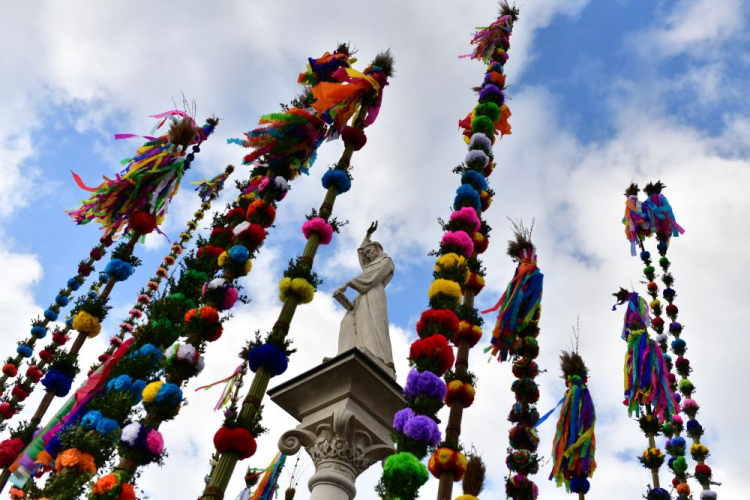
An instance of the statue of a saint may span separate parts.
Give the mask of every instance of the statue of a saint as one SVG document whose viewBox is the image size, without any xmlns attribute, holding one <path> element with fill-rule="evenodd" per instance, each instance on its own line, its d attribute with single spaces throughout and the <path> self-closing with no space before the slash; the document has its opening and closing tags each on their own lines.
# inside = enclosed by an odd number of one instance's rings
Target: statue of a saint
<svg viewBox="0 0 750 500">
<path fill-rule="evenodd" d="M 338 354 L 355 347 L 380 360 L 395 374 L 389 331 L 389 323 L 385 287 L 393 277 L 395 267 L 393 261 L 384 252 L 381 244 L 371 240 L 371 235 L 377 230 L 377 220 L 370 227 L 364 240 L 358 249 L 358 258 L 363 271 L 361 275 L 351 280 L 335 291 L 333 296 L 348 309 L 341 323 L 338 344 Z M 350 287 L 359 293 L 352 304 L 345 298 L 344 293 Z"/>
</svg>

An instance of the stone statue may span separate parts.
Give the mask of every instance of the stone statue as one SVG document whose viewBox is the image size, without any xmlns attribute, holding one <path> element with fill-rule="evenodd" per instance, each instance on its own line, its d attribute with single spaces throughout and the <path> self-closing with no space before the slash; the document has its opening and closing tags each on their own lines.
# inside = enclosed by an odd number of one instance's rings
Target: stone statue
<svg viewBox="0 0 750 500">
<path fill-rule="evenodd" d="M 379 226 L 376 220 L 370 227 L 364 240 L 358 249 L 358 258 L 363 271 L 361 275 L 351 280 L 335 291 L 333 296 L 348 309 L 341 323 L 338 344 L 338 354 L 355 347 L 382 361 L 395 375 L 389 331 L 389 323 L 385 287 L 393 277 L 395 267 L 393 261 L 384 252 L 381 244 L 371 240 L 371 236 Z M 359 293 L 352 304 L 345 298 L 344 293 L 350 287 Z"/>
</svg>

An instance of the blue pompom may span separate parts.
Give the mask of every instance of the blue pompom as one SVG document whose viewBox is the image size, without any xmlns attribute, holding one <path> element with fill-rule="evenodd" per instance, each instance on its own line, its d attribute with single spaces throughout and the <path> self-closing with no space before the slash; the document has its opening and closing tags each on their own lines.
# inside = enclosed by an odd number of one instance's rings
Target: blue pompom
<svg viewBox="0 0 750 500">
<path fill-rule="evenodd" d="M 161 359 L 163 355 L 162 351 L 157 348 L 151 344 L 146 344 L 140 348 L 137 352 L 137 356 L 145 356 L 150 358 L 153 363 L 157 362 Z"/>
<path fill-rule="evenodd" d="M 177 385 L 169 383 L 164 383 L 159 389 L 154 399 L 154 402 L 165 405 L 176 406 L 181 403 L 183 396 L 181 389 Z"/>
<path fill-rule="evenodd" d="M 660 253 L 665 252 L 666 252 L 668 248 L 668 244 L 664 241 L 662 241 L 657 244 L 657 249 Z"/>
<path fill-rule="evenodd" d="M 80 284 L 76 279 L 72 278 L 68 280 L 67 285 L 72 291 L 76 291 L 80 288 Z"/>
<path fill-rule="evenodd" d="M 335 185 L 339 194 L 343 194 L 350 190 L 351 186 L 351 180 L 346 172 L 342 170 L 334 169 L 332 170 L 328 170 L 324 175 L 322 179 L 322 184 L 324 188 L 328 189 L 332 184 Z"/>
<path fill-rule="evenodd" d="M 119 426 L 117 422 L 110 418 L 102 417 L 96 425 L 96 432 L 105 437 L 119 430 Z"/>
<path fill-rule="evenodd" d="M 97 291 L 92 290 L 87 292 L 87 295 L 90 300 L 95 300 L 97 299 L 99 295 Z"/>
<path fill-rule="evenodd" d="M 233 263 L 238 264 L 244 265 L 246 263 L 250 256 L 248 249 L 242 245 L 236 245 L 231 247 L 228 253 L 230 259 Z"/>
<path fill-rule="evenodd" d="M 650 252 L 644 250 L 644 251 L 641 252 L 640 255 L 641 260 L 645 262 L 646 261 L 649 259 L 650 259 Z"/>
<path fill-rule="evenodd" d="M 475 209 L 476 211 L 481 213 L 482 206 L 479 193 L 470 185 L 464 184 L 457 189 L 455 198 L 454 199 L 454 210 L 458 210 L 465 206 L 469 206 Z"/>
<path fill-rule="evenodd" d="M 462 184 L 468 184 L 475 188 L 478 191 L 486 191 L 488 187 L 487 182 L 484 176 L 480 173 L 476 171 L 472 170 L 468 170 L 463 173 L 461 180 Z"/>
<path fill-rule="evenodd" d="M 103 418 L 102 413 L 96 410 L 92 410 L 85 414 L 81 421 L 81 427 L 86 430 L 90 430 L 95 429 L 98 422 Z"/>
<path fill-rule="evenodd" d="M 665 362 L 670 363 L 671 363 L 672 359 L 670 355 L 668 354 L 663 354 L 663 356 L 665 360 Z"/>
<path fill-rule="evenodd" d="M 264 344 L 254 348 L 249 352 L 248 359 L 250 369 L 255 372 L 262 366 L 266 366 L 269 370 L 272 377 L 280 375 L 284 373 L 289 365 L 285 354 L 273 345 L 269 344 Z"/>
<path fill-rule="evenodd" d="M 686 446 L 686 440 L 683 438 L 678 436 L 671 439 L 671 443 L 672 447 L 681 448 L 687 447 Z"/>
<path fill-rule="evenodd" d="M 72 378 L 54 369 L 49 369 L 41 381 L 47 392 L 54 390 L 57 397 L 63 397 L 67 396 L 71 388 L 73 380 Z"/>
<path fill-rule="evenodd" d="M 119 391 L 130 390 L 132 383 L 132 378 L 125 374 L 123 374 L 111 380 L 107 384 L 107 389 L 110 390 Z"/>
<path fill-rule="evenodd" d="M 109 279 L 107 273 L 103 271 L 99 273 L 99 282 L 102 283 L 106 283 L 108 280 Z"/>
<path fill-rule="evenodd" d="M 67 306 L 69 302 L 69 298 L 67 296 L 60 294 L 59 294 L 55 297 L 55 301 L 59 306 L 63 307 Z"/>
<path fill-rule="evenodd" d="M 25 358 L 27 358 L 31 357 L 33 353 L 33 349 L 29 347 L 26 345 L 18 345 L 16 350 L 18 354 L 19 354 Z"/>
<path fill-rule="evenodd" d="M 106 265 L 105 272 L 108 278 L 110 279 L 114 278 L 118 282 L 127 280 L 133 272 L 132 267 L 130 264 L 119 259 L 113 259 Z"/>
<path fill-rule="evenodd" d="M 133 394 L 140 400 L 141 395 L 143 390 L 146 386 L 147 385 L 145 381 L 141 380 L 137 380 L 132 383 L 130 390 L 134 393 Z"/>
<path fill-rule="evenodd" d="M 50 321 L 56 321 L 58 318 L 58 313 L 50 309 L 46 309 L 43 314 L 46 319 Z"/>
<path fill-rule="evenodd" d="M 584 494 L 588 493 L 590 487 L 590 483 L 586 478 L 582 477 L 573 477 L 570 482 L 570 492 L 575 493 L 583 492 Z"/>
<path fill-rule="evenodd" d="M 647 500 L 671 500 L 671 496 L 665 489 L 659 488 L 655 488 L 648 491 L 647 496 Z"/>
<path fill-rule="evenodd" d="M 47 333 L 47 329 L 45 327 L 38 325 L 36 325 L 31 328 L 31 334 L 38 339 L 42 339 L 46 337 Z"/>
<path fill-rule="evenodd" d="M 684 350 L 686 346 L 686 342 L 683 339 L 679 338 L 674 340 L 671 343 L 672 348 L 675 352 L 677 351 Z"/>
</svg>

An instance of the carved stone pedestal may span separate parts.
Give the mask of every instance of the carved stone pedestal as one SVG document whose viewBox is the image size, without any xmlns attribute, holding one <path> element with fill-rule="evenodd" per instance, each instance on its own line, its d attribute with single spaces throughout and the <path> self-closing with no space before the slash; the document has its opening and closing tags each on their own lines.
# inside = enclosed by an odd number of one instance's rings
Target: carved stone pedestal
<svg viewBox="0 0 750 500">
<path fill-rule="evenodd" d="M 404 406 L 401 388 L 387 371 L 377 362 L 356 348 L 345 352 L 309 371 L 269 391 L 270 398 L 301 423 L 296 428 L 283 434 L 279 441 L 279 450 L 288 455 L 294 455 L 304 446 L 312 459 L 316 469 L 308 484 L 312 500 L 352 500 L 356 495 L 355 479 L 373 464 L 382 460 L 394 452 L 391 435 L 393 415 Z"/>
</svg>

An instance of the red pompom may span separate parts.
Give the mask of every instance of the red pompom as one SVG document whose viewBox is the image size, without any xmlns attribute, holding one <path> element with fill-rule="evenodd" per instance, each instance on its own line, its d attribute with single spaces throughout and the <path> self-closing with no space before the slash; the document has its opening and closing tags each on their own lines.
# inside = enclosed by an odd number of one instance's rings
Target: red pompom
<svg viewBox="0 0 750 500">
<path fill-rule="evenodd" d="M 10 403 L 6 401 L 7 402 L 0 403 L 0 415 L 6 420 L 10 419 L 15 414 L 15 410 L 11 409 Z"/>
<path fill-rule="evenodd" d="M 249 205 L 246 215 L 247 220 L 261 225 L 265 228 L 269 227 L 274 223 L 276 216 L 276 210 L 273 205 L 263 200 L 257 200 Z"/>
<path fill-rule="evenodd" d="M 111 235 L 107 235 L 100 238 L 100 243 L 101 243 L 106 247 L 110 247 L 113 243 L 113 239 Z"/>
<path fill-rule="evenodd" d="M 18 368 L 13 364 L 12 363 L 8 363 L 2 367 L 2 373 L 6 375 L 11 378 L 16 376 L 18 372 Z"/>
<path fill-rule="evenodd" d="M 201 258 L 206 255 L 211 257 L 215 259 L 219 257 L 224 251 L 224 249 L 220 247 L 211 245 L 206 245 L 199 248 L 198 253 L 198 258 Z"/>
<path fill-rule="evenodd" d="M 156 217 L 146 212 L 135 212 L 128 219 L 129 228 L 141 235 L 149 234 L 157 228 Z"/>
<path fill-rule="evenodd" d="M 49 362 L 53 359 L 54 355 L 54 352 L 46 349 L 43 349 L 43 350 L 39 352 L 39 357 L 43 360 L 47 362 Z"/>
<path fill-rule="evenodd" d="M 67 336 L 64 332 L 60 330 L 57 330 L 53 332 L 52 339 L 55 344 L 59 345 L 63 345 L 69 340 L 69 336 Z"/>
<path fill-rule="evenodd" d="M 697 464 L 695 467 L 695 474 L 702 474 L 711 475 L 712 473 L 710 466 L 703 464 Z"/>
<path fill-rule="evenodd" d="M 214 444 L 217 451 L 222 454 L 233 451 L 239 455 L 239 459 L 242 460 L 253 456 L 256 450 L 257 446 L 254 438 L 248 430 L 241 427 L 231 428 L 223 426 L 217 432 L 214 437 Z"/>
<path fill-rule="evenodd" d="M 248 227 L 234 236 L 234 243 L 243 245 L 251 252 L 261 246 L 265 239 L 266 235 L 265 229 L 258 224 L 250 223 Z"/>
<path fill-rule="evenodd" d="M 32 365 L 27 369 L 26 376 L 30 379 L 35 383 L 38 383 L 43 375 L 43 372 L 39 369 L 38 369 L 36 365 Z"/>
<path fill-rule="evenodd" d="M 214 308 L 210 306 L 204 306 L 200 308 L 195 308 L 188 311 L 184 318 L 186 325 L 186 329 L 191 333 L 196 333 L 202 338 L 211 341 L 218 339 L 222 333 L 222 328 L 218 311 Z"/>
<path fill-rule="evenodd" d="M 459 321 L 454 312 L 448 309 L 429 309 L 423 312 L 416 326 L 417 332 L 420 338 L 426 338 L 434 334 L 440 334 L 451 340 L 458 332 L 459 326 Z"/>
<path fill-rule="evenodd" d="M 230 210 L 225 214 L 225 218 L 230 226 L 235 226 L 242 222 L 246 220 L 246 213 L 243 209 L 238 207 Z"/>
<path fill-rule="evenodd" d="M 670 305 L 667 305 L 665 310 L 667 315 L 671 317 L 677 315 L 679 310 L 677 306 L 673 304 L 668 304 Z"/>
<path fill-rule="evenodd" d="M 80 274 L 85 277 L 87 277 L 91 274 L 92 270 L 88 265 L 82 264 L 78 266 L 78 274 Z"/>
<path fill-rule="evenodd" d="M 208 336 L 206 337 L 206 341 L 211 342 L 213 342 L 217 340 L 222 336 L 223 332 L 223 328 L 220 324 L 217 329 L 212 333 Z"/>
<path fill-rule="evenodd" d="M 367 138 L 364 132 L 356 128 L 350 126 L 346 126 L 343 130 L 341 136 L 343 141 L 345 145 L 352 145 L 354 151 L 358 151 L 367 143 Z"/>
<path fill-rule="evenodd" d="M 98 360 L 102 363 L 104 363 L 110 357 L 107 353 L 103 353 L 99 355 Z"/>
<path fill-rule="evenodd" d="M 20 438 L 14 437 L 0 442 L 0 468 L 6 468 L 10 466 L 24 449 L 26 445 Z"/>
<path fill-rule="evenodd" d="M 91 258 L 96 261 L 100 260 L 103 256 L 103 255 L 102 251 L 97 248 L 95 248 L 91 250 L 90 255 Z"/>
<path fill-rule="evenodd" d="M 658 328 L 663 327 L 664 323 L 664 320 L 660 317 L 653 317 L 651 321 L 652 325 L 654 328 Z"/>
<path fill-rule="evenodd" d="M 447 372 L 453 365 L 454 361 L 454 354 L 445 337 L 441 335 L 433 335 L 427 338 L 417 340 L 411 345 L 409 359 L 415 362 L 428 361 L 434 362 L 432 368 L 438 371 L 437 375 L 441 376 Z"/>
<path fill-rule="evenodd" d="M 29 395 L 29 394 L 21 385 L 17 384 L 12 388 L 11 395 L 17 399 L 20 402 L 24 401 Z"/>
</svg>

